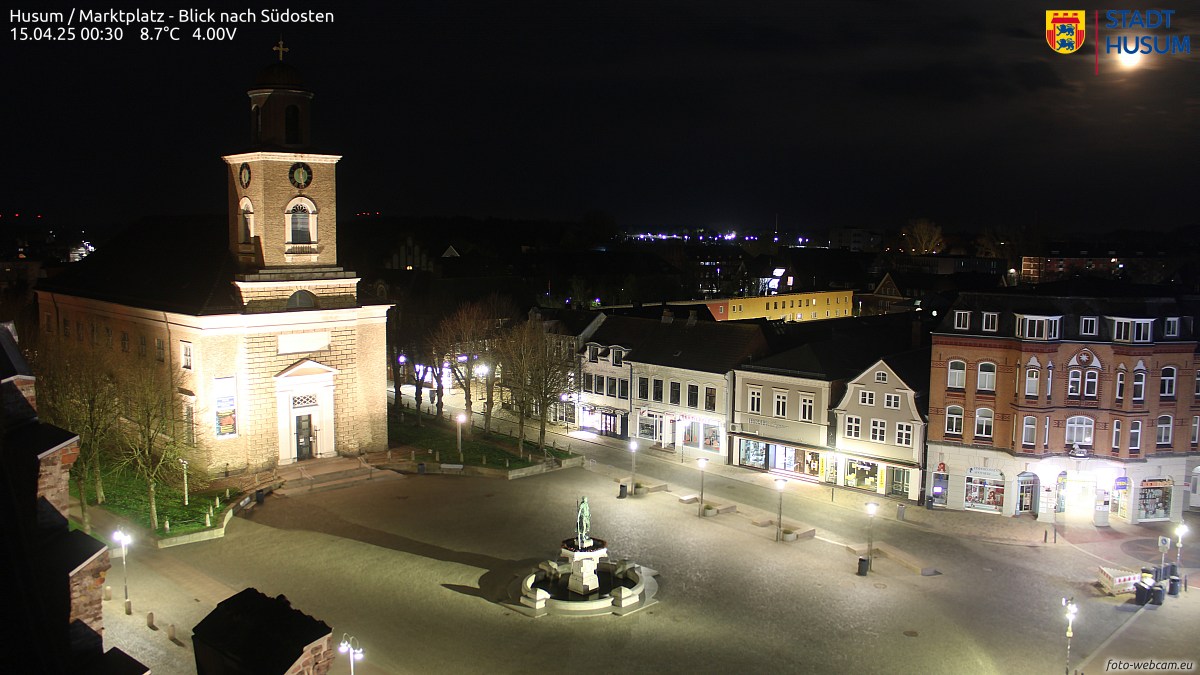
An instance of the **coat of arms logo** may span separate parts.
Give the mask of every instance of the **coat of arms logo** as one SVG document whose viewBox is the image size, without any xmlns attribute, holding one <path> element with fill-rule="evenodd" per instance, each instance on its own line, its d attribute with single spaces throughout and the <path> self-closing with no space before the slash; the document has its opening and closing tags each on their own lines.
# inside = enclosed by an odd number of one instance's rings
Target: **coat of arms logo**
<svg viewBox="0 0 1200 675">
<path fill-rule="evenodd" d="M 1046 10 L 1046 40 L 1051 49 L 1060 54 L 1070 54 L 1082 47 L 1085 37 L 1085 20 L 1086 14 L 1084 10 Z"/>
</svg>

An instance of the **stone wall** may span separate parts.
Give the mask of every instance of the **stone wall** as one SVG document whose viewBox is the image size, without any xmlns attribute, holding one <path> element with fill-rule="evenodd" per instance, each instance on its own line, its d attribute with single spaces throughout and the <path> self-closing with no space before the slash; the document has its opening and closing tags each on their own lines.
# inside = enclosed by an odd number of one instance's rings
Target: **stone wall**
<svg viewBox="0 0 1200 675">
<path fill-rule="evenodd" d="M 323 637 L 306 647 L 303 654 L 286 673 L 286 675 L 324 675 L 330 671 L 336 654 L 333 645 L 332 633 Z"/>
<path fill-rule="evenodd" d="M 69 472 L 79 453 L 78 438 L 76 437 L 69 445 L 42 458 L 39 466 L 38 495 L 45 498 L 61 513 L 64 518 L 68 517 L 69 501 Z"/>
<path fill-rule="evenodd" d="M 103 637 L 103 593 L 107 572 L 111 567 L 109 548 L 104 548 L 99 554 L 70 578 L 71 613 L 68 623 L 80 620 Z"/>
</svg>

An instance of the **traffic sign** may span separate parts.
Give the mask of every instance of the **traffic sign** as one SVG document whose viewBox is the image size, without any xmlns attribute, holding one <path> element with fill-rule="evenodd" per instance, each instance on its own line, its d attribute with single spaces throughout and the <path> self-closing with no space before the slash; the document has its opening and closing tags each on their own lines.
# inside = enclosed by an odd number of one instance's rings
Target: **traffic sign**
<svg viewBox="0 0 1200 675">
<path fill-rule="evenodd" d="M 1170 537 L 1166 536 L 1159 536 L 1158 539 L 1159 548 L 1160 552 L 1165 553 L 1168 551 L 1171 545 L 1171 541 Z"/>
</svg>

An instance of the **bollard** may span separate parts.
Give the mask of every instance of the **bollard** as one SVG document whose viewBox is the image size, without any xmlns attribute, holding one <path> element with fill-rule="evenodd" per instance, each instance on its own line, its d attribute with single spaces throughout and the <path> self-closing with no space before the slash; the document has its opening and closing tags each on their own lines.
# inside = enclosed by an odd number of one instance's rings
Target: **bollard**
<svg viewBox="0 0 1200 675">
<path fill-rule="evenodd" d="M 167 628 L 167 635 L 170 640 L 175 641 L 176 639 L 176 631 L 175 624 L 169 624 Z"/>
<path fill-rule="evenodd" d="M 211 527 L 211 515 L 206 513 L 205 516 L 205 527 Z"/>
<path fill-rule="evenodd" d="M 169 534 L 170 532 L 170 528 L 169 519 L 164 519 L 164 530 L 165 534 Z"/>
<path fill-rule="evenodd" d="M 147 613 L 147 627 L 155 630 L 154 615 L 153 610 Z"/>
<path fill-rule="evenodd" d="M 392 458 L 392 451 L 389 449 L 387 452 L 387 459 L 389 463 L 391 462 Z"/>
<path fill-rule="evenodd" d="M 435 452 L 435 461 L 440 463 L 440 451 L 436 451 L 438 452 Z"/>
<path fill-rule="evenodd" d="M 227 500 L 229 499 L 230 495 L 230 490 L 227 486 L 225 493 L 225 496 Z"/>
<path fill-rule="evenodd" d="M 506 469 L 509 468 L 510 464 L 509 463 L 509 459 L 507 458 L 505 458 L 505 467 Z"/>
<path fill-rule="evenodd" d="M 1044 543 L 1048 543 L 1048 530 L 1044 530 L 1043 544 Z"/>
<path fill-rule="evenodd" d="M 410 461 L 415 461 L 415 450 L 410 450 Z"/>
<path fill-rule="evenodd" d="M 112 590 L 111 586 L 107 585 L 104 587 L 103 598 L 106 602 L 112 599 Z"/>
</svg>

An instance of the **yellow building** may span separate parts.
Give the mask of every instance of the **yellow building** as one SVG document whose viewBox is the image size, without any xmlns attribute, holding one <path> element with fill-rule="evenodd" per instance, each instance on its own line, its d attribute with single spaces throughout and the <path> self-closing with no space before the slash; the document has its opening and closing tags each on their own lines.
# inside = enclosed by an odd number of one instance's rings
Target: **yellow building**
<svg viewBox="0 0 1200 675">
<path fill-rule="evenodd" d="M 792 321 L 808 321 L 853 316 L 853 290 L 840 290 L 836 291 L 816 291 L 752 297 L 704 300 L 716 321 L 732 320 L 761 319 Z"/>
<path fill-rule="evenodd" d="M 213 473 L 253 471 L 313 458 L 385 449 L 387 444 L 385 318 L 388 305 L 359 302 L 356 275 L 337 266 L 336 167 L 339 156 L 311 152 L 309 123 L 312 96 L 293 67 L 278 61 L 262 71 L 250 91 L 251 145 L 247 152 L 225 156 L 229 201 L 227 229 L 185 219 L 141 226 L 37 290 L 45 336 L 121 353 L 127 358 L 153 359 L 179 372 L 186 440 L 194 444 L 192 466 Z"/>
</svg>

